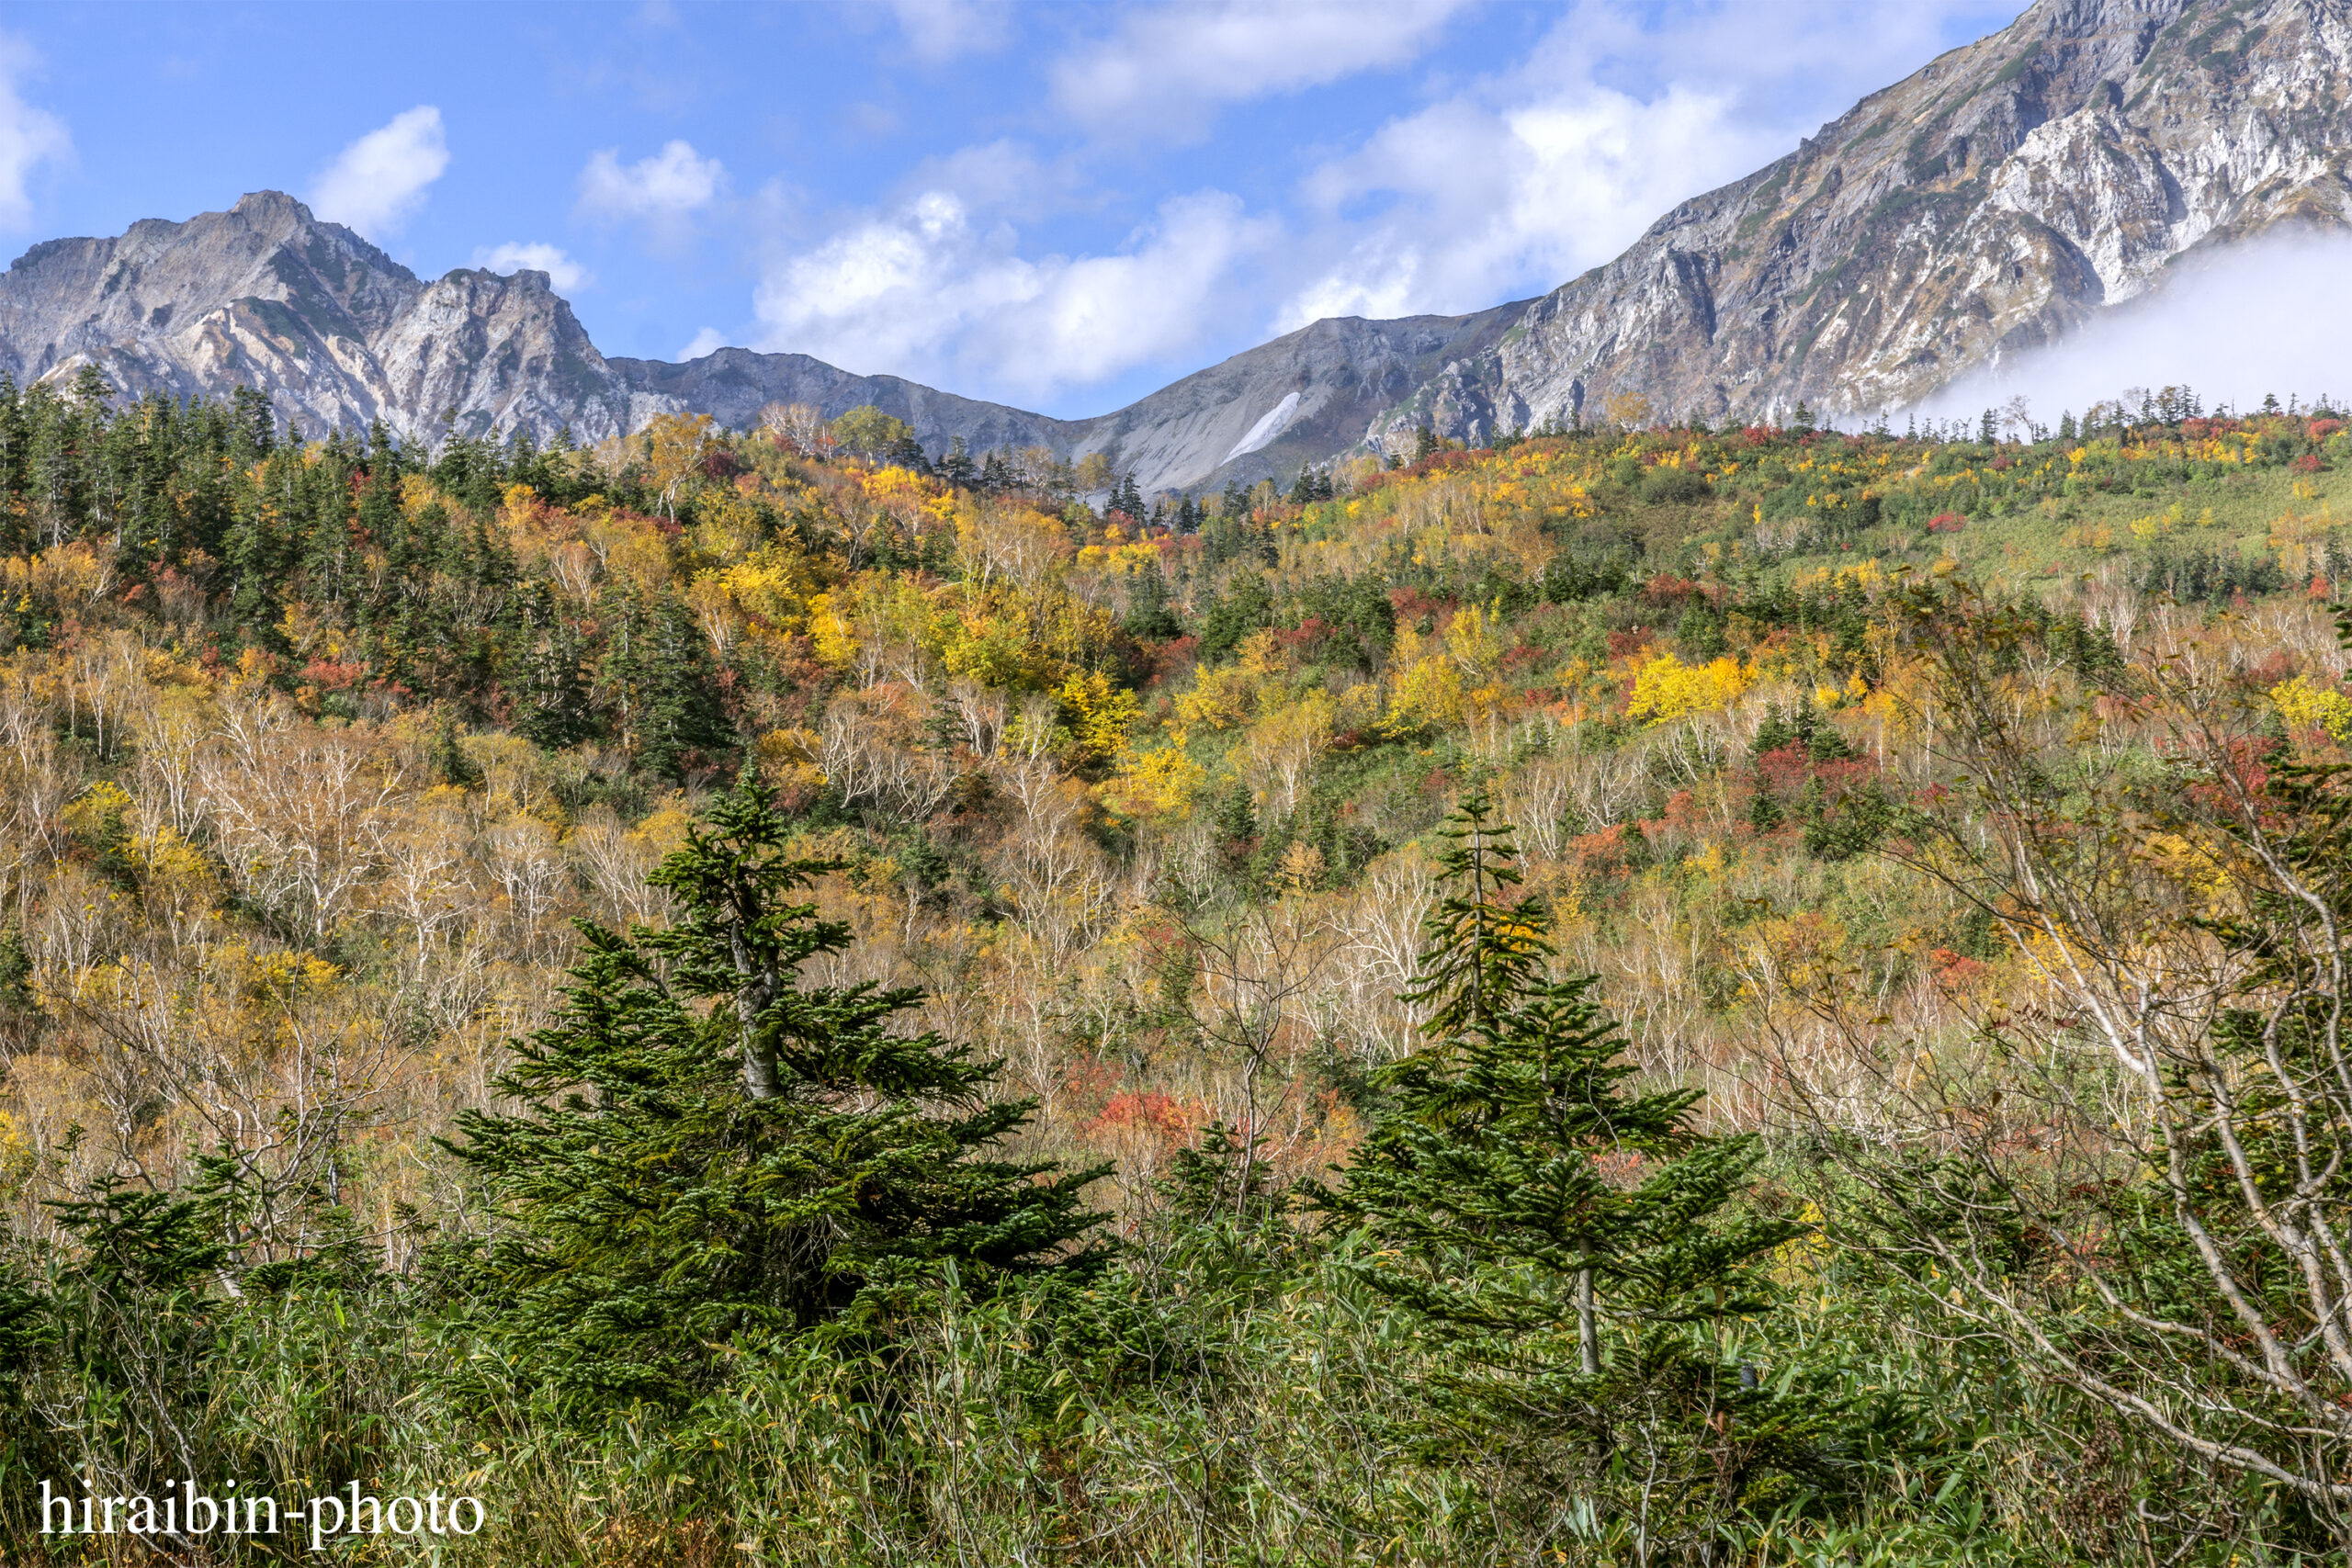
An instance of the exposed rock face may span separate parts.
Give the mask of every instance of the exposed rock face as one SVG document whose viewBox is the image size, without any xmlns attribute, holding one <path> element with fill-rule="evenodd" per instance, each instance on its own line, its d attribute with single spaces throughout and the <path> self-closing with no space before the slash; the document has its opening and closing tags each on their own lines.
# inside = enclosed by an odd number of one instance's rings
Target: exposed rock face
<svg viewBox="0 0 2352 1568">
<path fill-rule="evenodd" d="M 961 436 L 974 453 L 1041 445 L 1068 459 L 1102 449 L 1148 491 L 1286 475 L 1357 443 L 1370 421 L 1449 362 L 1487 349 L 1525 302 L 1464 318 L 1324 321 L 1191 376 L 1112 415 L 1070 422 L 943 392 L 894 377 L 859 377 L 804 355 L 727 348 L 685 364 L 602 356 L 543 272 L 500 276 L 465 268 L 425 283 L 344 226 L 322 222 L 292 197 L 265 191 L 182 223 L 146 220 L 116 240 L 65 239 L 37 245 L 0 276 L 0 367 L 22 382 L 65 378 L 94 362 L 126 393 L 219 394 L 243 383 L 268 392 L 280 412 L 311 432 L 381 420 L 405 439 L 526 428 L 544 440 L 564 427 L 583 442 L 637 429 L 660 412 L 701 411 L 741 428 L 771 401 L 813 403 L 829 418 L 869 403 L 906 422 L 935 455 Z"/>
<path fill-rule="evenodd" d="M 427 285 L 345 227 L 319 221 L 294 198 L 266 191 L 182 223 L 143 220 L 118 239 L 64 239 L 36 245 L 0 276 L 0 367 L 22 383 L 66 375 L 95 362 L 126 392 L 217 393 L 242 383 L 267 391 L 282 413 L 312 431 L 382 419 L 403 436 L 437 436 L 449 412 L 462 431 L 531 425 L 548 434 L 564 423 L 590 440 L 644 422 L 657 406 L 614 376 L 544 272 L 504 276 L 464 269 Z"/>
<path fill-rule="evenodd" d="M 1489 349 L 1528 305 L 1522 301 L 1466 317 L 1419 317 L 1376 321 L 1359 318 L 1326 319 L 1189 376 L 1121 411 L 1080 423 L 1074 451 L 1106 450 L 1144 486 L 1193 487 L 1293 475 L 1306 462 L 1321 461 L 1359 443 L 1370 422 L 1449 364 L 1465 362 Z"/>
<path fill-rule="evenodd" d="M 1373 425 L 1375 434 L 1430 418 L 1454 435 L 1539 423 L 1619 393 L 1640 393 L 1655 410 L 1760 418 L 1807 401 L 1817 409 L 1866 412 L 1911 404 L 1962 372 L 2062 335 L 2094 311 L 2145 292 L 2185 254 L 2288 222 L 2342 228 L 2352 216 L 2352 14 L 2346 0 L 2041 0 L 2007 29 L 1942 57 L 1901 84 L 1871 95 L 1787 158 L 1671 211 L 1622 256 L 1536 301 L 1490 354 L 1443 372 Z"/>
</svg>

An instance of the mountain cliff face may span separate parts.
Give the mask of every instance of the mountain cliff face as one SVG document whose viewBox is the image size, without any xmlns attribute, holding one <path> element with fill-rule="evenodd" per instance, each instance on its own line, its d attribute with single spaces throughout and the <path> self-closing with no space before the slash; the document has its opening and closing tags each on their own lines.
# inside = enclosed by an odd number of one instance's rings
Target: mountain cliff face
<svg viewBox="0 0 2352 1568">
<path fill-rule="evenodd" d="M 1073 422 L 955 396 L 893 377 L 857 376 L 800 355 L 727 349 L 685 364 L 603 357 L 543 273 L 459 270 L 429 283 L 288 196 L 264 192 L 182 223 L 143 220 L 117 239 L 66 239 L 37 245 L 0 276 L 0 368 L 24 383 L 97 364 L 127 392 L 216 393 L 250 383 L 308 430 L 382 420 L 407 438 L 520 428 L 590 440 L 636 429 L 660 412 L 697 410 L 740 427 L 771 401 L 815 403 L 829 418 L 867 403 L 907 422 L 928 449 L 1044 446 L 1069 459 L 1102 450 L 1148 491 L 1268 479 L 1429 423 L 1462 438 L 1571 418 L 1619 394 L 1639 394 L 1656 412 L 1766 418 L 1795 408 L 1865 412 L 1914 403 L 1962 373 L 2060 337 L 2096 312 L 2152 290 L 2180 260 L 2284 224 L 2352 225 L 2352 0 L 2040 0 L 2013 25 L 1867 98 L 1779 163 L 1670 211 L 1622 256 L 1543 297 L 1463 317 L 1326 320 L 1198 372 L 1110 414 Z"/>
<path fill-rule="evenodd" d="M 280 412 L 310 431 L 382 421 L 405 439 L 526 428 L 544 440 L 564 427 L 584 442 L 636 429 L 661 412 L 698 411 L 741 428 L 769 402 L 810 402 L 830 417 L 869 404 L 906 422 L 934 454 L 960 436 L 973 452 L 1040 445 L 1069 459 L 1104 450 L 1148 491 L 1286 475 L 1358 443 L 1369 423 L 1452 360 L 1488 348 L 1525 302 L 1463 318 L 1323 321 L 1189 377 L 1108 416 L 1070 422 L 940 391 L 892 376 L 858 376 L 807 356 L 728 348 L 684 364 L 602 356 L 543 272 L 496 275 L 465 268 L 426 283 L 346 228 L 321 221 L 291 197 L 266 191 L 183 223 L 142 220 L 119 239 L 62 239 L 35 246 L 0 276 L 0 367 L 21 383 L 67 378 L 94 362 L 126 393 L 218 394 L 243 384 L 268 391 Z"/>
<path fill-rule="evenodd" d="M 2041 0 L 2011 26 L 1865 99 L 1785 159 L 1670 211 L 1623 255 L 1534 302 L 1489 353 L 1443 371 L 1373 424 L 1373 436 L 1430 420 L 1457 436 L 1562 418 L 1614 394 L 1640 394 L 1655 411 L 1761 418 L 1795 406 L 1864 412 L 1912 404 L 1962 372 L 2061 336 L 2094 312 L 2150 290 L 2178 258 L 2289 222 L 2341 229 L 2352 216 L 2352 12 L 2346 0 Z"/>
<path fill-rule="evenodd" d="M 463 269 L 428 285 L 344 226 L 321 222 L 291 197 L 264 192 L 182 223 L 144 220 L 116 239 L 62 239 L 34 246 L 0 276 L 0 367 L 21 383 L 70 374 L 96 362 L 123 391 L 196 395 L 246 383 L 269 392 L 282 414 L 312 430 L 382 420 L 403 435 L 437 435 L 448 412 L 458 429 L 571 426 L 589 439 L 641 423 L 656 408 L 612 373 L 544 272 L 505 276 Z"/>
<path fill-rule="evenodd" d="M 1303 464 L 1323 460 L 1363 441 L 1367 424 L 1448 365 L 1487 352 L 1527 306 L 1525 300 L 1466 317 L 1415 317 L 1397 320 L 1326 319 L 1170 384 L 1121 411 L 1080 423 L 1076 451 L 1103 450 L 1148 491 L 1156 484 L 1186 488 L 1295 475 Z"/>
</svg>

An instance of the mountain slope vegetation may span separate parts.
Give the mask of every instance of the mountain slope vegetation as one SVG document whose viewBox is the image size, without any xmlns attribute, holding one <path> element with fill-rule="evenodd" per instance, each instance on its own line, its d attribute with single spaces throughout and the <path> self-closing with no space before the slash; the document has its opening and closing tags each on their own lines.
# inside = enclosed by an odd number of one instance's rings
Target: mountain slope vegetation
<svg viewBox="0 0 2352 1568">
<path fill-rule="evenodd" d="M 787 432 L 667 414 L 625 443 L 287 437 L 263 399 L 125 398 L 96 375 L 0 392 L 0 1541 L 42 1562 L 31 1481 L 85 1474 L 126 1495 L 183 1474 L 485 1497 L 492 1523 L 451 1562 L 2317 1562 L 2346 1540 L 2336 1266 L 2318 1245 L 2346 1212 L 2324 1151 L 2352 1132 L 2332 1057 L 2336 874 L 2351 710 L 2335 624 L 2352 434 L 2333 409 L 2214 415 L 2179 388 L 2036 429 L 1842 434 L 1791 423 L 1620 427 L 1348 463 L 1214 495 L 1088 505 L 1068 467 L 924 457 L 878 410 Z M 865 1161 L 829 1182 L 826 1140 Z"/>
</svg>

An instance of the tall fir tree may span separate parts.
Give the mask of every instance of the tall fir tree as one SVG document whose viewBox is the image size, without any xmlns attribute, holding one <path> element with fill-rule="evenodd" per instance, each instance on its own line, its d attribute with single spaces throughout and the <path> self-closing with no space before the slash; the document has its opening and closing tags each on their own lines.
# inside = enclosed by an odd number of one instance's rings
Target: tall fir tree
<svg viewBox="0 0 2352 1568">
<path fill-rule="evenodd" d="M 1706 1136 L 1692 1122 L 1698 1089 L 1640 1089 L 1617 1026 L 1592 994 L 1594 978 L 1547 979 L 1549 915 L 1540 897 L 1520 897 L 1511 830 L 1478 787 L 1448 819 L 1443 864 L 1458 886 L 1430 916 L 1416 987 L 1403 998 L 1424 1011 L 1425 1046 L 1381 1075 L 1382 1107 L 1324 1208 L 1368 1235 L 1359 1277 L 1427 1325 L 1431 1361 L 1420 1447 L 1432 1457 L 1503 1465 L 1519 1472 L 1532 1498 L 1558 1488 L 1608 1502 L 1634 1476 L 1655 1507 L 1645 1529 L 1698 1539 L 1725 1509 L 1770 1507 L 1791 1472 L 1819 1476 L 1826 1406 L 1779 1398 L 1722 1358 L 1723 1329 L 1773 1305 L 1766 1262 L 1805 1227 L 1744 1211 L 1741 1201 L 1759 1156 L 1752 1138 Z"/>
<path fill-rule="evenodd" d="M 841 863 L 794 856 L 772 793 L 747 773 L 649 880 L 676 900 L 673 926 L 623 934 L 583 924 L 584 953 L 553 1022 L 523 1043 L 498 1086 L 518 1110 L 465 1114 L 454 1153 L 490 1180 L 504 1204 L 505 1225 L 478 1268 L 514 1344 L 560 1382 L 625 1399 L 683 1400 L 718 1376 L 730 1349 L 815 1331 L 884 1333 L 892 1302 L 947 1264 L 976 1292 L 1038 1272 L 1088 1274 L 1107 1259 L 1080 1192 L 1104 1171 L 1002 1158 L 995 1149 L 1029 1122 L 1034 1102 L 993 1098 L 1000 1067 L 933 1033 L 899 1034 L 891 1027 L 922 999 L 918 989 L 796 985 L 800 964 L 849 945 L 850 929 L 791 897 Z"/>
</svg>

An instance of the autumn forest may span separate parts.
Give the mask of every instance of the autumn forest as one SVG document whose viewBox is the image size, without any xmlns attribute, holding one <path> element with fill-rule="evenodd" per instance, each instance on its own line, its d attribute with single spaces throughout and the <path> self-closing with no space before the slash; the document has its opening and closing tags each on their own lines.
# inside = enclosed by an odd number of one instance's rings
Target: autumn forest
<svg viewBox="0 0 2352 1568">
<path fill-rule="evenodd" d="M 295 431 L 264 400 L 130 399 L 94 370 L 0 393 L 0 1562 L 599 1563 L 2320 1563 L 2352 1542 L 2352 938 L 2351 428 L 2328 406 L 2219 410 L 2174 387 L 2040 422 L 2024 403 L 1954 428 L 1703 427 L 1632 400 L 1468 450 L 1430 433 L 1252 489 L 1148 496 L 1102 456 L 924 450 L 887 414 L 772 405 L 745 431 L 680 414 L 603 445 Z M 127 1496 L 195 1476 L 302 1494 L 465 1492 L 486 1505 L 478 1534 L 300 1538 L 43 1534 L 40 1482 Z"/>
</svg>

